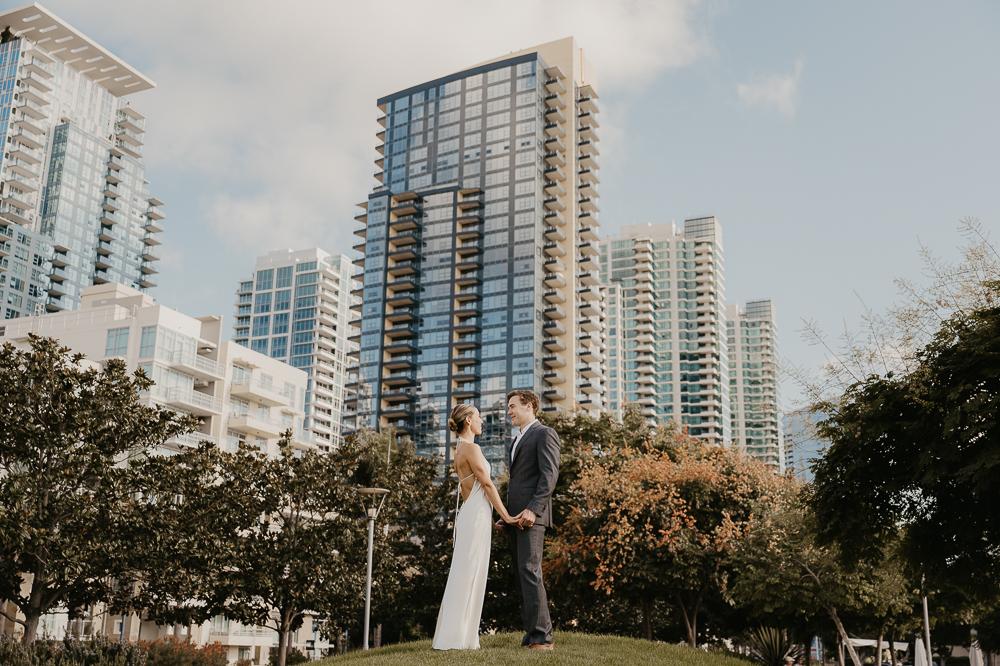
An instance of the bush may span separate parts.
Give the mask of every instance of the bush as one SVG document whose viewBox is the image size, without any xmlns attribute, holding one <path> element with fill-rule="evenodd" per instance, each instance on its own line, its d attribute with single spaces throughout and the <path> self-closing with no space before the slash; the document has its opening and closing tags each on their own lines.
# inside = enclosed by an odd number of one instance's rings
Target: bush
<svg viewBox="0 0 1000 666">
<path fill-rule="evenodd" d="M 148 653 L 148 660 L 145 666 L 227 666 L 226 653 L 224 647 L 216 643 L 203 646 L 194 645 L 186 640 L 173 637 L 166 637 L 155 641 L 142 643 Z"/>
<path fill-rule="evenodd" d="M 792 643 L 786 632 L 776 628 L 762 626 L 750 632 L 748 642 L 753 661 L 763 666 L 783 666 L 787 657 L 798 658 L 799 647 Z"/>
<path fill-rule="evenodd" d="M 0 636 L 0 663 L 4 666 L 150 666 L 145 648 L 133 644 L 113 642 L 103 637 L 82 641 L 68 638 L 61 641 L 38 640 L 26 646 L 8 636 Z"/>
<path fill-rule="evenodd" d="M 304 663 L 310 661 L 309 657 L 296 648 L 291 648 L 287 655 L 286 662 L 286 666 L 291 666 Z M 275 648 L 271 648 L 269 656 L 269 666 L 276 666 L 278 663 L 278 650 Z"/>
</svg>

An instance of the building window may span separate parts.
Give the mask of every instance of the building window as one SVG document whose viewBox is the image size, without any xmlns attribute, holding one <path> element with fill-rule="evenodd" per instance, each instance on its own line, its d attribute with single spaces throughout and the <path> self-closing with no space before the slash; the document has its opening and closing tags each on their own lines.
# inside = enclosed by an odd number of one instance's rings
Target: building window
<svg viewBox="0 0 1000 666">
<path fill-rule="evenodd" d="M 125 356 L 127 353 L 129 331 L 128 327 L 112 329 L 107 331 L 105 357 L 119 356 Z"/>
<path fill-rule="evenodd" d="M 275 289 L 281 289 L 291 287 L 292 283 L 292 266 L 277 268 L 276 276 Z"/>
<path fill-rule="evenodd" d="M 272 287 L 274 269 L 265 269 L 267 270 L 262 270 L 257 273 L 256 284 L 256 290 L 270 290 Z"/>
<path fill-rule="evenodd" d="M 139 352 L 140 358 L 149 358 L 155 355 L 156 327 L 154 326 L 146 326 L 141 329 L 140 351 Z"/>
</svg>

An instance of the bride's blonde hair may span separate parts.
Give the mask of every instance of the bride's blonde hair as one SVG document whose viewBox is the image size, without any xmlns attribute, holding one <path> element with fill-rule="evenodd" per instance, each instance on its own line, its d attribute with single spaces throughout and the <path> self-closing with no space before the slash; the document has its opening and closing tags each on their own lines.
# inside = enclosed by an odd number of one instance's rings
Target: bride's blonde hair
<svg viewBox="0 0 1000 666">
<path fill-rule="evenodd" d="M 471 417 L 476 407 L 469 404 L 461 403 L 454 407 L 448 420 L 448 427 L 451 432 L 458 434 L 464 430 L 468 422 L 469 417 Z"/>
</svg>

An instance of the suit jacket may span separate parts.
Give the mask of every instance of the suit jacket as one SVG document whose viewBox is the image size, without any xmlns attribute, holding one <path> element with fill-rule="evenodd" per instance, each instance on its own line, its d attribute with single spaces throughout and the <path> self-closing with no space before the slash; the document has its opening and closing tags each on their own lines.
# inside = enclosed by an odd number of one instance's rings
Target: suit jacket
<svg viewBox="0 0 1000 666">
<path fill-rule="evenodd" d="M 513 516 L 527 508 L 536 514 L 536 525 L 551 527 L 552 511 L 552 497 L 558 478 L 560 459 L 560 439 L 554 430 L 537 422 L 531 426 L 518 443 L 514 458 L 510 459 L 513 439 L 507 447 L 507 455 L 509 478 L 506 507 Z"/>
</svg>

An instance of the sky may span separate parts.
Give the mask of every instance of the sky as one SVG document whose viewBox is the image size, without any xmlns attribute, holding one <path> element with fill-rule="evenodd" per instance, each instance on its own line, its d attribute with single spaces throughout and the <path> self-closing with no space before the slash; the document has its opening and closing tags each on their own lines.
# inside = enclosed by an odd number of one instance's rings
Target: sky
<svg viewBox="0 0 1000 666">
<path fill-rule="evenodd" d="M 960 219 L 975 216 L 996 240 L 1000 222 L 1000 2 L 739 2 L 735 0 L 564 0 L 327 2 L 48 0 L 42 4 L 155 81 L 156 89 L 135 95 L 132 103 L 147 116 L 146 155 L 151 191 L 167 203 L 158 286 L 152 293 L 162 303 L 193 315 L 222 314 L 230 336 L 236 286 L 252 272 L 255 257 L 272 249 L 320 246 L 332 253 L 351 253 L 358 204 L 375 185 L 376 98 L 513 51 L 573 34 L 591 64 L 601 107 L 601 228 L 609 236 L 625 224 L 682 222 L 686 217 L 716 215 L 723 226 L 727 302 L 772 298 L 776 306 L 780 357 L 787 367 L 819 368 L 828 353 L 804 339 L 803 321 L 812 321 L 831 334 L 858 326 L 866 308 L 881 312 L 898 299 L 894 278 L 922 279 L 921 244 L 947 260 L 958 256 Z M 786 409 L 801 405 L 802 390 L 786 376 L 781 401 Z"/>
</svg>

